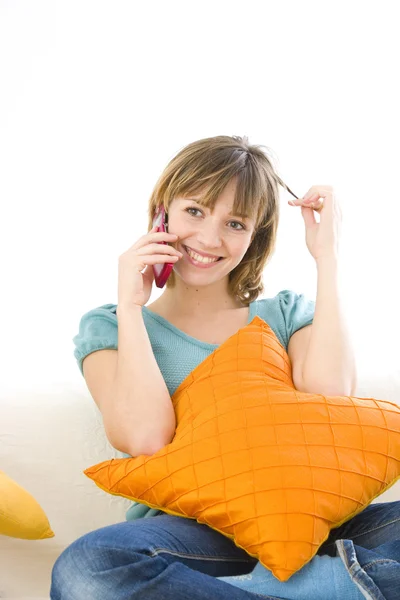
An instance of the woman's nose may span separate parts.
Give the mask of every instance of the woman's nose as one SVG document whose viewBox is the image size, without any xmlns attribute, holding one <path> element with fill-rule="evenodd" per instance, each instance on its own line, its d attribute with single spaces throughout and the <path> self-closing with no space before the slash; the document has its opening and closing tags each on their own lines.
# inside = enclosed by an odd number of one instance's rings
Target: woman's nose
<svg viewBox="0 0 400 600">
<path fill-rule="evenodd" d="M 198 232 L 197 238 L 202 247 L 204 251 L 220 248 L 222 245 L 222 241 L 220 233 L 217 227 L 206 226 Z"/>
</svg>

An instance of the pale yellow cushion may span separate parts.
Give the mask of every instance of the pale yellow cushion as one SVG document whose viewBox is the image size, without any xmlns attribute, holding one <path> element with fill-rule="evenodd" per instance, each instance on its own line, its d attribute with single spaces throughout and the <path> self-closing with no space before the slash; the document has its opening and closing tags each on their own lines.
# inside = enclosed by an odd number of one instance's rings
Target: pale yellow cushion
<svg viewBox="0 0 400 600">
<path fill-rule="evenodd" d="M 0 534 L 16 538 L 35 540 L 54 537 L 54 533 L 51 528 L 45 513 L 34 497 L 2 471 L 0 471 Z"/>
</svg>

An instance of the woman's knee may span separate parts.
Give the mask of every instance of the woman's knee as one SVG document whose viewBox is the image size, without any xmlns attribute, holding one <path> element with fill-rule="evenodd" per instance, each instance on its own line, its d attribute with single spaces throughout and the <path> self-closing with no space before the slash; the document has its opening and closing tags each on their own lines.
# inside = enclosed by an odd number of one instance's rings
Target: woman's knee
<svg viewBox="0 0 400 600">
<path fill-rule="evenodd" d="M 66 548 L 57 559 L 53 567 L 51 577 L 51 587 L 50 596 L 51 600 L 76 600 L 79 596 L 84 597 L 83 592 L 90 583 L 91 577 L 91 569 L 95 567 L 96 557 L 92 555 L 90 568 L 86 561 L 91 548 L 90 539 L 85 542 L 80 538 Z"/>
<path fill-rule="evenodd" d="M 57 559 L 52 570 L 50 600 L 74 600 L 108 598 L 108 591 L 110 600 L 115 593 L 116 575 L 113 575 L 113 569 L 120 567 L 131 565 L 147 557 L 135 550 L 132 538 L 129 545 L 118 542 L 118 538 L 115 534 L 115 526 L 110 526 L 89 533 L 79 538 L 67 547 Z"/>
</svg>

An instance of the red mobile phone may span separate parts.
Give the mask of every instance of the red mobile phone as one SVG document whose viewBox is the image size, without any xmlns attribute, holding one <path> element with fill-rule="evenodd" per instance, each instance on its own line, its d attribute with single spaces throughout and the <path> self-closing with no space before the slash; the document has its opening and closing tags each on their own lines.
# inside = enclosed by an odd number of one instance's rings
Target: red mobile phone
<svg viewBox="0 0 400 600">
<path fill-rule="evenodd" d="M 169 276 L 173 269 L 174 263 L 161 263 L 153 265 L 156 287 L 163 288 Z M 168 232 L 168 219 L 162 204 L 159 209 L 156 213 L 153 219 L 153 227 L 157 225 L 157 231 Z M 168 242 L 163 241 L 157 243 L 166 244 Z"/>
</svg>

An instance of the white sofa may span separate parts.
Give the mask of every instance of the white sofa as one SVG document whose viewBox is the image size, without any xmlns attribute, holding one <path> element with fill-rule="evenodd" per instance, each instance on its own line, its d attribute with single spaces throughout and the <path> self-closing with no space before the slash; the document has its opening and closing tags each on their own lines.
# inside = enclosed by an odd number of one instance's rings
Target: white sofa
<svg viewBox="0 0 400 600">
<path fill-rule="evenodd" d="M 2 388 L 0 395 L 0 468 L 33 495 L 45 511 L 55 534 L 54 538 L 37 541 L 23 540 L 0 536 L 0 599 L 9 598 L 23 600 L 49 600 L 50 579 L 52 566 L 63 549 L 80 536 L 98 528 L 125 520 L 125 512 L 131 504 L 128 500 L 105 493 L 83 474 L 84 468 L 113 457 L 120 457 L 121 453 L 112 448 L 105 437 L 101 416 L 82 378 L 78 383 L 62 382 L 45 387 L 32 389 L 15 386 L 9 389 Z M 391 400 L 400 404 L 400 370 L 374 378 L 370 373 L 363 374 L 359 366 L 359 378 L 356 396 Z M 375 502 L 400 500 L 400 479 L 387 491 L 377 498 Z"/>
</svg>

